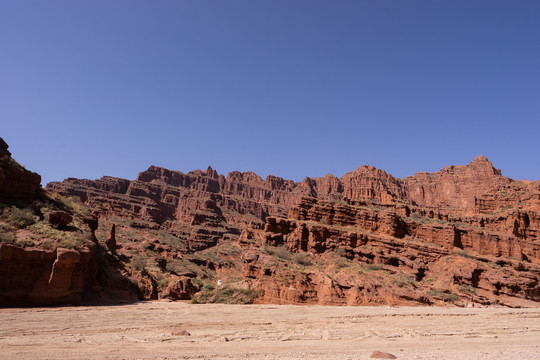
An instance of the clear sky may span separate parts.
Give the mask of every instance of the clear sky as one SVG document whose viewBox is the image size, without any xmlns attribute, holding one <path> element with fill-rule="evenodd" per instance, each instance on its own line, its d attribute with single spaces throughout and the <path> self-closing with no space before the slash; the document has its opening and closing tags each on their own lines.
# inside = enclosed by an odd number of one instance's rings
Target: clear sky
<svg viewBox="0 0 540 360">
<path fill-rule="evenodd" d="M 264 177 L 270 174 L 294 180 L 331 174 L 339 176 L 366 163 L 402 178 L 420 171 L 434 172 L 449 164 L 468 164 L 476 155 L 485 155 L 507 176 L 518 179 L 540 180 L 540 0 L 424 0 L 325 0 L 218 0 L 166 1 L 106 0 L 48 1 L 0 0 L 0 135 L 9 145 L 15 159 L 43 176 L 43 184 L 69 177 L 94 179 L 107 175 L 133 179 L 152 164 L 186 172 L 210 165 L 221 173 L 251 170 Z"/>
</svg>

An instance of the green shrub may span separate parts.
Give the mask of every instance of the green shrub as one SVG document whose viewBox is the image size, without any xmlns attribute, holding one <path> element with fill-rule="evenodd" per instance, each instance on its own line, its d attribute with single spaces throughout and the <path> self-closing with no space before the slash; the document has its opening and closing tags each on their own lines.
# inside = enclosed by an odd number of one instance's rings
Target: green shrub
<svg viewBox="0 0 540 360">
<path fill-rule="evenodd" d="M 21 239 L 16 242 L 17 245 L 24 247 L 31 247 L 35 246 L 35 243 L 33 239 L 29 238 L 24 238 L 26 239 Z"/>
<path fill-rule="evenodd" d="M 9 244 L 14 244 L 16 240 L 15 234 L 13 232 L 5 231 L 0 231 L 0 243 Z"/>
<path fill-rule="evenodd" d="M 63 248 L 72 249 L 76 248 L 81 242 L 80 241 L 76 236 L 71 236 L 73 237 L 65 237 L 59 240 L 58 245 L 59 248 Z"/>
<path fill-rule="evenodd" d="M 191 280 L 193 284 L 197 286 L 199 288 L 201 288 L 203 285 L 203 283 L 201 279 L 197 278 L 192 278 Z"/>
<path fill-rule="evenodd" d="M 461 292 L 468 293 L 475 295 L 477 295 L 477 293 L 476 288 L 475 288 L 471 285 L 467 284 L 464 284 L 460 285 L 459 289 Z"/>
<path fill-rule="evenodd" d="M 415 285 L 415 281 L 409 277 L 407 276 L 401 275 L 403 276 L 400 276 L 396 279 L 394 281 L 398 287 L 402 288 L 405 287 L 410 287 L 410 286 L 414 287 Z"/>
<path fill-rule="evenodd" d="M 335 259 L 334 264 L 337 270 L 345 267 L 351 266 L 352 262 L 351 261 L 347 259 L 342 257 L 339 257 Z"/>
<path fill-rule="evenodd" d="M 40 238 L 46 238 L 52 240 L 57 241 L 57 247 L 72 249 L 82 245 L 87 241 L 91 241 L 90 236 L 92 235 L 88 232 L 74 231 L 66 231 L 57 229 L 53 227 L 49 224 L 45 222 L 39 222 L 29 227 L 28 226 L 28 230 L 35 234 Z"/>
<path fill-rule="evenodd" d="M 411 219 L 417 222 L 424 223 L 424 224 L 428 222 L 429 220 L 428 218 L 422 217 L 420 214 L 416 213 L 415 213 L 410 216 Z"/>
<path fill-rule="evenodd" d="M 346 257 L 347 255 L 347 250 L 343 247 L 341 247 L 336 250 L 336 254 L 337 254 L 342 257 Z"/>
<path fill-rule="evenodd" d="M 213 291 L 215 288 L 215 286 L 210 283 L 207 283 L 203 285 L 202 288 L 203 291 Z"/>
<path fill-rule="evenodd" d="M 475 257 L 466 250 L 464 249 L 462 250 L 460 250 L 453 252 L 457 255 L 466 258 L 471 259 L 475 259 Z"/>
<path fill-rule="evenodd" d="M 229 286 L 224 286 L 216 289 L 210 290 L 203 290 L 197 297 L 193 299 L 192 303 L 214 303 L 237 304 L 252 304 L 256 298 L 260 295 L 260 292 L 256 290 L 251 288 L 245 289 L 241 288 L 237 288 Z"/>
<path fill-rule="evenodd" d="M 85 216 L 90 215 L 90 210 L 85 206 L 82 203 L 78 197 L 69 197 L 63 196 L 59 194 L 51 194 L 50 197 L 56 203 L 55 207 L 59 207 L 59 208 L 68 212 L 72 212 L 81 216 Z"/>
<path fill-rule="evenodd" d="M 134 257 L 131 263 L 134 269 L 137 270 L 141 270 L 145 268 L 147 264 L 146 261 L 146 259 L 142 256 L 137 256 L 135 257 Z"/>
<path fill-rule="evenodd" d="M 275 257 L 285 260 L 291 260 L 293 256 L 292 255 L 289 250 L 282 246 L 276 247 L 272 247 L 268 246 L 263 249 L 263 253 L 264 252 Z"/>
<path fill-rule="evenodd" d="M 284 247 L 276 247 L 274 252 L 274 256 L 281 259 L 286 260 L 291 260 L 292 258 L 292 254 Z"/>
<path fill-rule="evenodd" d="M 295 262 L 299 264 L 304 266 L 308 266 L 312 264 L 312 262 L 309 256 L 305 253 L 300 252 L 295 254 L 294 255 L 293 257 Z"/>
<path fill-rule="evenodd" d="M 444 292 L 440 290 L 431 288 L 433 289 L 427 290 L 427 294 L 433 297 L 439 298 L 445 301 L 454 302 L 460 299 L 461 298 L 457 295 L 451 292 Z"/>
<path fill-rule="evenodd" d="M 20 209 L 14 206 L 12 206 L 9 210 L 5 209 L 8 211 L 7 217 L 8 216 L 10 222 L 20 228 L 24 228 L 35 223 L 34 217 L 31 209 L 23 208 L 25 209 Z"/>
<path fill-rule="evenodd" d="M 380 264 L 367 264 L 367 270 L 369 271 L 373 271 L 384 270 L 384 265 Z"/>
<path fill-rule="evenodd" d="M 165 288 L 168 286 L 169 282 L 168 276 L 162 272 L 160 271 L 159 271 L 155 273 L 157 282 L 159 288 Z"/>
</svg>

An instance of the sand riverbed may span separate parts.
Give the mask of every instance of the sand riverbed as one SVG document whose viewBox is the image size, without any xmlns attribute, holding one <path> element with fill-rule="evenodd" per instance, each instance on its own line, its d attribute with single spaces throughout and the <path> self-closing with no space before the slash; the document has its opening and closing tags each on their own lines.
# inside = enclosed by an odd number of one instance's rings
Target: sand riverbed
<svg viewBox="0 0 540 360">
<path fill-rule="evenodd" d="M 369 359 L 373 351 L 378 350 L 394 354 L 399 359 L 537 359 L 540 355 L 540 309 L 402 307 L 398 308 L 376 307 L 295 306 L 259 305 L 198 305 L 181 302 L 146 302 L 128 305 L 114 306 L 0 309 L 0 358 L 5 359 L 311 359 Z M 170 333 L 175 327 L 187 330 L 191 336 L 174 336 Z"/>
</svg>

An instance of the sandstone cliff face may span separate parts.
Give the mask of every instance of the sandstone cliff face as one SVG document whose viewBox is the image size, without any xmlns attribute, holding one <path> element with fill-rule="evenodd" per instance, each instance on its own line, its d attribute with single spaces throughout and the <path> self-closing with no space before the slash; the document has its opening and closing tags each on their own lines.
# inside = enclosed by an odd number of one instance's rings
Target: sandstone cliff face
<svg viewBox="0 0 540 360">
<path fill-rule="evenodd" d="M 503 183 L 490 189 L 481 195 L 475 197 L 475 212 L 483 214 L 495 213 L 505 209 L 509 209 L 518 206 L 522 209 L 529 211 L 538 211 L 540 208 L 540 181 L 533 182 L 527 181 L 511 181 L 507 183 Z"/>
<path fill-rule="evenodd" d="M 232 172 L 224 177 L 211 168 L 184 173 L 153 166 L 142 172 L 132 181 L 108 177 L 93 181 L 73 179 L 47 184 L 47 190 L 69 196 L 76 195 L 101 216 L 98 238 L 106 239 L 112 225 L 116 226 L 118 268 L 140 285 L 140 297 L 147 299 L 175 296 L 189 297 L 206 282 L 218 279 L 242 279 L 239 286 L 256 288 L 261 293 L 258 302 L 340 304 L 435 304 L 446 302 L 465 305 L 469 302 L 515 306 L 528 306 L 539 301 L 540 231 L 540 182 L 519 182 L 505 177 L 484 157 L 478 157 L 468 165 L 447 167 L 433 174 L 421 173 L 401 180 L 370 166 L 363 166 L 339 178 L 332 175 L 295 182 L 271 176 L 264 179 L 251 172 Z M 276 249 L 286 249 L 285 260 Z"/>
<path fill-rule="evenodd" d="M 299 184 L 270 176 L 264 180 L 252 173 L 231 172 L 227 177 L 220 175 L 210 168 L 205 172 L 198 170 L 186 174 L 153 166 L 139 174 L 136 180 L 131 181 L 107 177 L 94 181 L 73 179 L 68 179 L 61 183 L 49 183 L 46 189 L 68 196 L 78 196 L 89 206 L 104 213 L 118 214 L 127 218 L 149 221 L 176 233 L 178 237 L 186 241 L 194 239 L 199 244 L 193 250 L 200 250 L 212 246 L 226 234 L 239 234 L 243 226 L 255 224 L 262 226 L 264 219 L 269 215 L 284 216 L 297 197 L 296 192 Z M 208 232 L 208 228 L 215 231 Z"/>
<path fill-rule="evenodd" d="M 503 177 L 500 170 L 493 167 L 492 163 L 488 159 L 483 156 L 477 156 L 470 164 L 462 166 L 448 166 L 437 172 L 431 174 L 425 173 L 418 173 L 413 176 L 407 177 L 404 181 L 409 199 L 416 205 L 430 207 L 438 207 L 456 209 L 461 212 L 473 212 L 475 209 L 475 199 L 483 195 L 490 190 L 500 185 L 514 182 L 513 180 Z M 476 210 L 485 210 L 477 207 Z"/>
<path fill-rule="evenodd" d="M 497 303 L 512 306 L 532 305 L 540 300 L 540 243 L 517 238 L 511 235 L 490 232 L 468 225 L 437 221 L 433 219 L 416 216 L 405 216 L 406 212 L 399 209 L 350 205 L 305 198 L 297 206 L 292 208 L 288 219 L 268 218 L 264 230 L 245 229 L 240 239 L 244 246 L 254 243 L 277 248 L 284 247 L 293 254 L 307 253 L 319 260 L 333 258 L 323 271 L 312 267 L 291 271 L 278 264 L 270 256 L 252 249 L 244 255 L 243 276 L 253 281 L 253 286 L 265 292 L 261 302 L 336 304 L 352 305 L 374 303 L 398 304 L 451 302 L 462 305 L 472 302 L 487 304 Z"/>
<path fill-rule="evenodd" d="M 465 217 L 455 218 L 449 217 L 445 220 L 427 216 L 422 216 L 406 207 L 391 207 L 381 208 L 320 201 L 312 198 L 303 198 L 297 206 L 290 208 L 289 219 L 305 222 L 316 222 L 327 225 L 355 229 L 398 239 L 420 239 L 447 249 L 457 249 L 471 250 L 478 254 L 506 258 L 512 257 L 540 264 L 540 243 L 536 237 L 540 226 L 540 222 L 536 217 L 533 221 L 526 213 L 517 213 L 510 215 L 516 217 L 513 221 L 514 227 L 508 228 L 499 222 L 508 223 L 508 217 L 485 217 L 469 219 Z M 291 225 L 276 227 L 274 218 L 269 218 L 265 227 L 265 231 L 289 232 Z M 310 243 L 305 231 L 300 230 L 300 242 Z M 325 239 L 321 246 L 329 247 L 332 243 Z M 299 250 L 309 251 L 308 247 Z M 527 221 L 519 220 L 526 217 Z"/>
<path fill-rule="evenodd" d="M 22 248 L 14 245 L 0 244 L 0 305 L 46 305 L 69 304 L 79 304 L 84 290 L 89 278 L 91 279 L 97 269 L 93 263 L 93 257 L 95 253 L 95 245 L 91 244 L 84 248 L 77 250 L 59 248 L 52 250 L 47 250 L 36 248 Z"/>
<path fill-rule="evenodd" d="M 366 200 L 388 204 L 400 203 L 463 214 L 494 212 L 539 196 L 538 185 L 525 184 L 506 178 L 483 156 L 475 158 L 469 165 L 447 167 L 433 174 L 419 173 L 401 180 L 371 166 L 363 166 L 338 178 L 330 174 L 321 178 L 308 178 L 298 183 L 269 175 L 265 180 L 251 172 L 241 173 L 234 170 L 225 177 L 209 167 L 206 171 L 196 170 L 187 174 L 153 166 L 138 175 L 134 181 L 108 177 L 92 181 L 69 178 L 62 182 L 54 182 L 47 185 L 47 189 L 68 196 L 77 196 L 92 207 L 154 221 L 159 224 L 172 221 L 188 224 L 193 214 L 201 210 L 209 210 L 208 201 L 212 202 L 227 222 L 240 228 L 251 223 L 262 224 L 267 216 L 285 216 L 289 208 L 303 196 L 309 196 L 325 200 Z"/>
<path fill-rule="evenodd" d="M 341 178 L 344 188 L 344 196 L 346 199 L 359 200 L 371 200 L 382 203 L 393 203 L 406 200 L 406 194 L 401 181 L 383 171 L 370 166 L 364 165 L 353 172 L 347 173 Z"/>
</svg>

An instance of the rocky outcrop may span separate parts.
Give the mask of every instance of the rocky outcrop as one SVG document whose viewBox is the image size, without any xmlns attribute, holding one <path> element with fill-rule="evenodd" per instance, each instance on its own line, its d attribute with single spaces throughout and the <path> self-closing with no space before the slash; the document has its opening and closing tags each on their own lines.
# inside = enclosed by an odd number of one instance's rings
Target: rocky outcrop
<svg viewBox="0 0 540 360">
<path fill-rule="evenodd" d="M 416 208 L 412 210 L 406 206 L 379 208 L 373 206 L 351 205 L 343 203 L 327 202 L 322 202 L 312 198 L 303 198 L 297 206 L 291 208 L 288 219 L 316 222 L 334 226 L 358 228 L 373 233 L 400 239 L 408 238 L 421 239 L 448 249 L 457 248 L 474 251 L 482 255 L 487 255 L 499 257 L 514 257 L 521 260 L 526 260 L 540 263 L 540 244 L 537 240 L 536 234 L 540 228 L 540 221 L 536 217 L 531 221 L 533 215 L 526 212 L 517 212 L 504 217 L 475 217 L 471 219 L 464 217 L 455 218 L 447 215 L 445 220 L 440 220 L 429 213 L 425 216 L 419 215 Z M 276 219 L 268 217 L 265 230 L 273 232 L 277 229 L 283 230 L 290 230 L 291 224 L 287 224 L 287 220 L 282 220 L 279 226 L 275 225 Z M 300 229 L 298 234 L 304 234 L 299 241 L 303 244 L 307 244 L 304 230 Z M 329 247 L 329 243 L 325 236 L 320 237 L 324 240 L 321 246 Z M 505 227 L 509 217 L 513 227 Z"/>
<path fill-rule="evenodd" d="M 68 304 L 79 304 L 83 293 L 86 287 L 90 286 L 97 270 L 94 260 L 95 244 L 89 243 L 85 248 L 74 250 L 59 248 L 52 250 L 25 248 L 4 244 L 0 244 L 0 305 L 45 305 Z"/>
<path fill-rule="evenodd" d="M 345 174 L 341 179 L 344 189 L 343 195 L 345 199 L 360 200 L 370 200 L 382 203 L 393 203 L 406 200 L 407 196 L 401 181 L 383 171 L 370 166 L 364 165 L 355 171 Z"/>
<path fill-rule="evenodd" d="M 501 185 L 510 184 L 516 181 L 503 177 L 501 171 L 493 167 L 492 163 L 485 156 L 477 156 L 470 164 L 461 166 L 448 166 L 435 173 L 418 173 L 413 176 L 405 178 L 403 182 L 407 191 L 407 197 L 416 205 L 424 207 L 429 207 L 448 208 L 462 212 L 467 212 L 471 213 L 475 210 L 485 210 L 476 206 L 475 199 L 483 195 L 492 189 Z"/>
<path fill-rule="evenodd" d="M 105 244 L 109 250 L 109 251 L 114 252 L 115 252 L 117 248 L 116 237 L 116 226 L 114 223 L 111 227 L 109 235 L 105 241 Z"/>
<path fill-rule="evenodd" d="M 11 157 L 11 154 L 8 149 L 9 147 L 7 143 L 1 138 L 0 139 L 0 158 L 5 156 L 7 157 Z"/>
<path fill-rule="evenodd" d="M 7 150 L 8 146 L 2 138 L 0 138 L 0 197 L 7 198 L 19 198 L 30 199 L 35 197 L 37 191 L 40 187 L 41 179 L 40 175 L 27 170 L 19 164 L 11 157 L 11 153 Z"/>
<path fill-rule="evenodd" d="M 49 214 L 49 223 L 57 228 L 61 229 L 65 228 L 68 224 L 72 222 L 73 218 L 71 215 L 64 211 L 50 211 Z"/>
<path fill-rule="evenodd" d="M 532 182 L 523 180 L 525 181 L 513 181 L 493 187 L 484 193 L 475 197 L 475 213 L 488 214 L 498 213 L 506 209 L 516 207 L 516 203 L 522 209 L 536 211 L 540 208 L 540 181 L 536 181 Z"/>
<path fill-rule="evenodd" d="M 79 304 L 83 299 L 109 292 L 112 287 L 119 288 L 118 284 L 125 283 L 126 290 L 118 300 L 124 300 L 135 292 L 135 288 L 119 271 L 119 266 L 113 267 L 105 265 L 107 261 L 95 235 L 99 225 L 98 218 L 81 204 L 57 195 L 52 196 L 40 188 L 40 176 L 25 169 L 12 159 L 5 142 L 0 138 L 0 306 L 21 306 Z M 112 284 L 111 288 L 101 288 L 103 284 Z M 118 275 L 117 280 L 112 279 L 113 275 Z M 98 273 L 102 276 L 99 280 Z"/>
<path fill-rule="evenodd" d="M 198 291 L 197 287 L 193 285 L 191 279 L 186 277 L 181 277 L 169 282 L 167 286 L 159 295 L 160 299 L 185 300 L 191 299 L 192 295 Z"/>
</svg>

